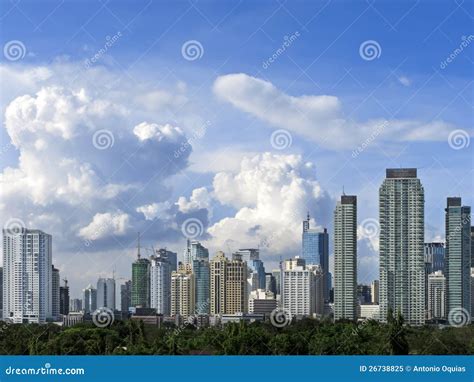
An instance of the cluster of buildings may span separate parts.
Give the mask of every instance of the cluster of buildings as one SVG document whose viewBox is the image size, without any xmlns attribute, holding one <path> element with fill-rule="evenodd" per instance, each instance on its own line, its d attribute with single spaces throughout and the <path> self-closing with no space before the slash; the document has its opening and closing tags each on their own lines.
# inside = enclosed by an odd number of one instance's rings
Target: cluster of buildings
<svg viewBox="0 0 474 382">
<path fill-rule="evenodd" d="M 335 207 L 333 240 L 334 272 L 329 272 L 329 230 L 311 228 L 309 214 L 302 224 L 302 247 L 300 255 L 280 262 L 278 269 L 267 271 L 257 248 L 242 249 L 228 255 L 219 251 L 211 259 L 208 250 L 198 240 L 187 240 L 182 262 L 178 262 L 177 253 L 164 249 L 153 250 L 151 257 L 142 256 L 138 237 L 137 256 L 131 267 L 131 279 L 120 284 L 120 307 L 116 306 L 117 294 L 115 278 L 100 278 L 95 286 L 87 285 L 81 299 L 70 299 L 67 279 L 61 286 L 59 272 L 52 264 L 51 236 L 39 230 L 22 229 L 17 232 L 3 231 L 3 238 L 2 301 L 3 319 L 15 323 L 61 321 L 67 326 L 88 318 L 97 308 L 107 308 L 115 312 L 116 317 L 138 319 L 151 323 L 192 319 L 202 324 L 222 323 L 239 320 L 265 320 L 279 309 L 290 317 L 331 317 L 335 320 L 357 320 L 371 318 L 386 322 L 389 310 L 400 312 L 409 325 L 446 321 L 451 312 L 466 311 L 470 318 L 474 309 L 474 264 L 473 235 L 470 206 L 462 206 L 461 197 L 448 197 L 445 212 L 446 239 L 444 243 L 424 243 L 424 190 L 415 169 L 387 169 L 385 178 L 379 190 L 379 278 L 369 285 L 357 284 L 357 254 L 358 208 L 356 196 L 343 194 Z"/>
</svg>

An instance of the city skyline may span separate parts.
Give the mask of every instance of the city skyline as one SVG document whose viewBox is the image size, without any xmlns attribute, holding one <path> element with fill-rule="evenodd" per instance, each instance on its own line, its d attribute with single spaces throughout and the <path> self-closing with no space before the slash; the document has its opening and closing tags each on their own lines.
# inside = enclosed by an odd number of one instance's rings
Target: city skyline
<svg viewBox="0 0 474 382">
<path fill-rule="evenodd" d="M 384 168 L 417 167 L 425 189 L 425 241 L 439 241 L 445 238 L 443 205 L 447 196 L 462 196 L 464 205 L 473 206 L 472 145 L 472 41 L 468 4 L 438 2 L 394 5 L 389 2 L 265 3 L 249 5 L 244 3 L 185 2 L 172 7 L 138 0 L 133 8 L 124 2 L 95 3 L 83 8 L 74 3 L 42 4 L 26 2 L 12 4 L 2 25 L 0 74 L 2 78 L 0 146 L 1 175 L 0 200 L 1 227 L 13 222 L 43 229 L 54 237 L 55 266 L 70 280 L 71 295 L 78 297 L 85 286 L 96 281 L 98 268 L 102 277 L 129 277 L 129 263 L 135 260 L 135 234 L 142 231 L 144 247 L 168 248 L 181 255 L 187 240 L 180 227 L 189 219 L 197 219 L 202 223 L 192 226 L 204 234 L 198 238 L 211 253 L 259 246 L 268 271 L 276 266 L 281 256 L 297 256 L 300 251 L 301 221 L 309 210 L 312 227 L 333 232 L 332 213 L 342 189 L 358 197 L 360 226 L 358 280 L 369 283 L 378 273 L 378 242 L 368 229 L 378 217 L 378 191 Z M 330 259 L 334 251 L 329 241 Z"/>
</svg>

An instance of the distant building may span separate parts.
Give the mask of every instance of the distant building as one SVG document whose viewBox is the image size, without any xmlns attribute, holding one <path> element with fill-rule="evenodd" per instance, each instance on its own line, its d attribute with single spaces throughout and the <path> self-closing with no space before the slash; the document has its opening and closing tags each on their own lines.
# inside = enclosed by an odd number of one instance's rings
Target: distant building
<svg viewBox="0 0 474 382">
<path fill-rule="evenodd" d="M 201 315 L 209 314 L 210 302 L 209 300 L 210 296 L 210 267 L 208 259 L 198 258 L 193 260 L 192 264 L 192 268 L 194 275 L 194 280 L 195 284 L 194 288 L 195 296 L 195 306 L 196 314 Z"/>
<path fill-rule="evenodd" d="M 19 228 L 21 229 L 3 229 L 3 317 L 14 323 L 43 323 L 52 318 L 52 236 L 36 229 Z"/>
<path fill-rule="evenodd" d="M 360 284 L 357 287 L 358 304 L 369 304 L 372 302 L 371 295 L 371 285 Z"/>
<path fill-rule="evenodd" d="M 63 324 L 66 327 L 70 327 L 80 323 L 84 322 L 85 314 L 82 312 L 71 312 L 67 315 L 62 316 Z"/>
<path fill-rule="evenodd" d="M 121 300 L 121 311 L 124 312 L 128 312 L 130 307 L 132 306 L 131 300 L 132 290 L 132 283 L 130 279 L 120 286 Z"/>
<path fill-rule="evenodd" d="M 444 272 L 445 258 L 445 244 L 441 242 L 431 242 L 429 243 L 424 243 L 424 250 L 425 262 L 430 264 L 431 273 L 438 271 Z"/>
<path fill-rule="evenodd" d="M 52 293 L 51 291 L 52 299 L 52 319 L 56 321 L 59 319 L 60 315 L 60 275 L 59 270 L 52 265 Z"/>
<path fill-rule="evenodd" d="M 432 320 L 435 319 L 446 319 L 446 279 L 442 272 L 443 271 L 438 270 L 428 276 L 428 319 Z"/>
<path fill-rule="evenodd" d="M 81 312 L 83 308 L 82 305 L 82 300 L 77 298 L 75 298 L 70 300 L 70 313 L 77 312 Z"/>
<path fill-rule="evenodd" d="M 179 315 L 185 317 L 192 316 L 195 312 L 195 293 L 194 289 L 195 285 L 194 274 L 193 275 L 191 264 L 186 264 L 179 263 L 178 270 L 171 275 L 171 315 L 174 316 Z"/>
<path fill-rule="evenodd" d="M 97 291 L 90 283 L 83 291 L 83 308 L 85 313 L 93 313 L 96 309 L 97 311 Z"/>
<path fill-rule="evenodd" d="M 340 200 L 337 204 L 334 213 L 334 320 L 344 319 L 355 320 L 357 316 L 356 308 L 357 304 L 357 196 L 342 195 Z"/>
<path fill-rule="evenodd" d="M 279 295 L 281 294 L 281 273 L 280 269 L 274 269 L 273 271 L 272 269 L 272 274 L 275 280 L 275 284 L 276 294 Z"/>
<path fill-rule="evenodd" d="M 209 253 L 208 249 L 203 246 L 202 246 L 200 242 L 195 240 L 189 240 L 188 238 L 187 242 L 187 246 L 184 252 L 184 263 L 187 264 L 192 264 L 193 260 L 198 260 L 200 259 L 205 260 L 209 260 Z"/>
<path fill-rule="evenodd" d="M 447 297 L 447 314 L 453 311 L 464 309 L 470 312 L 471 308 L 470 283 L 471 239 L 470 225 L 471 211 L 470 206 L 461 206 L 461 198 L 457 197 L 448 197 L 445 217 L 446 227 L 445 270 Z"/>
<path fill-rule="evenodd" d="M 235 253 L 240 256 L 242 260 L 247 261 L 248 269 L 248 279 L 252 281 L 249 286 L 248 292 L 258 289 L 265 289 L 265 270 L 264 263 L 260 260 L 259 255 L 259 249 L 251 248 L 249 249 L 240 249 Z"/>
<path fill-rule="evenodd" d="M 0 322 L 3 318 L 3 267 L 0 267 Z"/>
<path fill-rule="evenodd" d="M 157 314 L 170 315 L 171 295 L 171 266 L 168 260 L 168 257 L 160 253 L 158 253 L 150 258 L 151 263 L 150 272 L 150 307 L 156 309 Z"/>
<path fill-rule="evenodd" d="M 132 264 L 132 283 L 131 302 L 131 306 L 136 307 L 141 307 L 146 308 L 150 307 L 150 261 L 145 258 L 141 258 L 140 247 L 140 234 L 138 234 L 137 245 L 137 258 Z"/>
<path fill-rule="evenodd" d="M 379 302 L 379 280 L 373 280 L 371 284 L 371 303 L 374 304 L 378 304 Z"/>
<path fill-rule="evenodd" d="M 386 322 L 389 309 L 402 314 L 407 324 L 412 325 L 423 325 L 425 321 L 425 302 L 424 225 L 424 189 L 419 179 L 415 168 L 386 169 L 386 176 L 379 190 L 379 213 L 380 233 L 379 237 L 380 269 L 380 289 L 379 293 L 381 321 Z"/>
<path fill-rule="evenodd" d="M 97 282 L 97 308 L 103 308 L 105 307 L 115 311 L 116 303 L 115 305 L 116 299 L 116 288 L 115 279 L 111 278 L 99 278 Z"/>
<path fill-rule="evenodd" d="M 64 282 L 64 286 L 60 286 L 59 291 L 59 307 L 60 313 L 61 315 L 65 315 L 69 314 L 69 304 L 70 300 L 69 293 L 69 288 L 67 280 L 65 278 Z"/>
<path fill-rule="evenodd" d="M 156 253 L 159 257 L 168 259 L 167 260 L 170 265 L 170 274 L 177 271 L 178 264 L 177 259 L 177 253 L 162 248 L 157 250 L 156 249 Z"/>
<path fill-rule="evenodd" d="M 366 319 L 379 320 L 379 305 L 377 304 L 360 304 L 358 307 L 358 318 L 364 320 Z"/>
<path fill-rule="evenodd" d="M 258 290 L 250 292 L 249 297 L 249 306 L 248 313 L 255 313 L 269 315 L 277 308 L 277 302 L 274 293 L 269 291 L 266 291 L 262 289 L 258 289 Z"/>
<path fill-rule="evenodd" d="M 327 302 L 329 299 L 329 279 L 328 275 L 329 271 L 329 236 L 325 227 L 322 232 L 310 227 L 310 217 L 308 212 L 307 219 L 303 221 L 302 244 L 302 258 L 305 259 L 307 265 L 320 265 L 323 271 L 324 282 L 324 297 Z"/>
<path fill-rule="evenodd" d="M 276 294 L 276 282 L 275 278 L 272 273 L 266 273 L 265 276 L 265 290 L 268 291 L 272 292 L 275 296 Z"/>
</svg>

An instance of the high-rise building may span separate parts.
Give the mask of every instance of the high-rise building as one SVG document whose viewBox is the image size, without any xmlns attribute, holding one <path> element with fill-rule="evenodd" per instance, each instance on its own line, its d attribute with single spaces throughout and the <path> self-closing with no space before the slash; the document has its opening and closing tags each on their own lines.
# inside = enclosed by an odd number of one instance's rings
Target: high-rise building
<svg viewBox="0 0 474 382">
<path fill-rule="evenodd" d="M 3 317 L 14 323 L 43 323 L 52 316 L 52 236 L 39 230 L 21 228 L 19 229 L 3 229 L 3 275 L 4 279 L 3 304 Z"/>
<path fill-rule="evenodd" d="M 69 304 L 70 300 L 69 293 L 69 288 L 67 279 L 64 279 L 64 286 L 60 286 L 59 291 L 59 310 L 61 315 L 68 315 L 69 313 Z"/>
<path fill-rule="evenodd" d="M 474 267 L 474 226 L 471 226 L 471 267 Z"/>
<path fill-rule="evenodd" d="M 270 315 L 277 307 L 277 301 L 273 292 L 264 290 L 263 289 L 259 289 L 254 291 L 250 292 L 248 301 L 249 305 L 248 311 L 249 313 L 262 314 Z"/>
<path fill-rule="evenodd" d="M 275 283 L 276 295 L 280 295 L 281 293 L 281 270 L 279 269 L 274 269 L 273 271 L 272 269 L 272 274 L 275 280 Z"/>
<path fill-rule="evenodd" d="M 99 278 L 97 282 L 97 308 L 107 308 L 115 310 L 116 292 L 116 286 L 114 278 Z"/>
<path fill-rule="evenodd" d="M 209 261 L 206 259 L 195 259 L 192 263 L 192 268 L 194 275 L 194 279 L 195 285 L 194 289 L 195 295 L 195 313 L 199 315 L 209 314 L 210 300 L 209 302 L 210 284 L 210 270 Z"/>
<path fill-rule="evenodd" d="M 3 318 L 3 267 L 0 267 L 0 322 Z"/>
<path fill-rule="evenodd" d="M 283 308 L 291 317 L 296 316 L 311 316 L 316 313 L 322 314 L 324 310 L 323 273 L 322 268 L 318 265 L 310 265 L 306 266 L 305 259 L 298 257 L 294 257 L 296 258 L 287 260 L 281 263 L 281 303 Z"/>
<path fill-rule="evenodd" d="M 268 291 L 272 292 L 275 296 L 276 294 L 276 281 L 274 275 L 271 273 L 266 273 L 265 276 L 265 290 Z"/>
<path fill-rule="evenodd" d="M 324 297 L 327 302 L 329 299 L 329 279 L 328 275 L 329 271 L 329 236 L 325 227 L 322 232 L 310 227 L 310 217 L 308 212 L 307 219 L 303 221 L 302 244 L 302 258 L 305 259 L 307 265 L 320 265 L 323 271 L 324 277 Z"/>
<path fill-rule="evenodd" d="M 469 206 L 462 206 L 460 197 L 448 197 L 445 217 L 446 238 L 445 259 L 445 269 L 447 300 L 447 313 L 464 309 L 469 313 L 471 310 L 470 281 L 471 242 L 470 221 L 471 210 Z"/>
<path fill-rule="evenodd" d="M 424 249 L 425 263 L 429 263 L 430 267 L 431 273 L 438 271 L 444 272 L 445 254 L 445 244 L 441 242 L 432 242 L 428 243 L 424 243 Z"/>
<path fill-rule="evenodd" d="M 179 263 L 178 270 L 171 275 L 171 316 L 179 315 L 186 317 L 188 317 L 195 314 L 195 293 L 194 289 L 195 285 L 194 274 L 193 275 L 191 264 L 185 264 Z"/>
<path fill-rule="evenodd" d="M 51 294 L 52 298 L 52 319 L 56 321 L 59 320 L 60 316 L 60 275 L 59 270 L 52 265 L 52 290 Z"/>
<path fill-rule="evenodd" d="M 248 292 L 256 290 L 265 288 L 265 269 L 264 265 L 262 261 L 259 257 L 259 249 L 251 248 L 247 249 L 240 249 L 237 251 L 235 253 L 248 263 L 248 279 L 249 283 L 248 288 Z"/>
<path fill-rule="evenodd" d="M 248 308 L 247 281 L 247 263 L 243 261 L 240 255 L 235 253 L 232 260 L 226 259 L 224 252 L 218 252 L 214 258 L 210 262 L 210 313 L 214 315 L 217 314 L 225 314 L 246 313 Z"/>
<path fill-rule="evenodd" d="M 120 286 L 121 298 L 121 311 L 124 312 L 128 312 L 129 308 L 132 306 L 131 301 L 132 287 L 132 283 L 130 279 Z"/>
<path fill-rule="evenodd" d="M 357 304 L 357 196 L 342 195 L 340 200 L 337 204 L 334 213 L 334 320 L 344 319 L 355 320 L 357 316 L 356 308 Z"/>
<path fill-rule="evenodd" d="M 70 312 L 78 312 L 82 311 L 82 300 L 77 298 L 74 298 L 70 300 Z"/>
<path fill-rule="evenodd" d="M 96 309 L 97 311 L 97 291 L 90 283 L 83 291 L 83 308 L 85 313 L 93 313 Z"/>
<path fill-rule="evenodd" d="M 425 288 L 424 281 L 425 277 L 424 258 L 424 190 L 420 181 L 417 177 L 417 170 L 413 168 L 407 169 L 387 169 L 385 179 L 379 190 L 380 235 L 379 239 L 380 265 L 380 289 L 379 293 L 381 321 L 386 322 L 389 309 L 395 313 L 399 312 L 403 315 L 405 322 L 411 325 L 423 325 L 425 320 Z"/>
<path fill-rule="evenodd" d="M 162 248 L 157 250 L 156 249 L 156 253 L 159 257 L 164 258 L 166 258 L 168 262 L 170 265 L 170 272 L 176 272 L 178 268 L 177 255 L 177 253 Z"/>
<path fill-rule="evenodd" d="M 357 295 L 358 303 L 359 305 L 364 304 L 370 304 L 371 302 L 371 285 L 359 284 L 357 287 Z"/>
<path fill-rule="evenodd" d="M 151 264 L 150 269 L 150 307 L 156 309 L 157 314 L 170 315 L 171 293 L 171 266 L 166 255 L 163 255 L 157 252 L 155 255 L 151 256 L 150 260 Z"/>
<path fill-rule="evenodd" d="M 209 260 L 209 253 L 208 249 L 203 246 L 202 246 L 200 242 L 195 240 L 189 240 L 188 238 L 187 242 L 187 246 L 184 252 L 184 260 L 185 264 L 192 264 L 193 260 L 201 259 L 208 260 Z"/>
<path fill-rule="evenodd" d="M 443 271 L 438 270 L 428 276 L 428 319 L 432 320 L 435 319 L 446 319 L 446 279 L 442 272 Z"/>
<path fill-rule="evenodd" d="M 379 280 L 373 280 L 371 284 L 371 303 L 374 304 L 379 304 Z"/>
<path fill-rule="evenodd" d="M 471 321 L 474 321 L 474 267 L 471 267 L 471 288 Z"/>
<path fill-rule="evenodd" d="M 145 258 L 141 258 L 140 247 L 140 234 L 138 234 L 137 247 L 137 259 L 133 262 L 132 267 L 132 282 L 131 305 L 133 307 L 141 307 L 145 308 L 150 307 L 150 261 Z"/>
</svg>

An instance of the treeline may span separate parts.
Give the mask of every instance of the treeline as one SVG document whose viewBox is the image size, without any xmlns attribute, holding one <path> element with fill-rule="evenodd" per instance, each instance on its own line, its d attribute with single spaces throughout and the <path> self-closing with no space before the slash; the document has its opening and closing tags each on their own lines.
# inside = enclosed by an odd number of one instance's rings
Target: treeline
<svg viewBox="0 0 474 382">
<path fill-rule="evenodd" d="M 107 328 L 98 328 L 91 324 L 81 324 L 68 328 L 62 328 L 54 324 L 44 325 L 19 325 L 0 323 L 0 354 L 5 355 L 182 355 L 194 354 L 215 355 L 377 355 L 404 354 L 474 354 L 474 324 L 460 328 L 450 327 L 442 329 L 427 326 L 418 328 L 404 326 L 401 318 L 392 318 L 387 325 L 372 321 L 355 324 L 351 322 L 339 322 L 335 323 L 308 319 L 292 323 L 284 328 L 277 328 L 268 323 L 237 323 L 227 324 L 221 328 L 214 327 L 199 329 L 191 327 L 177 328 L 171 327 L 159 328 L 134 321 L 119 321 Z"/>
</svg>

